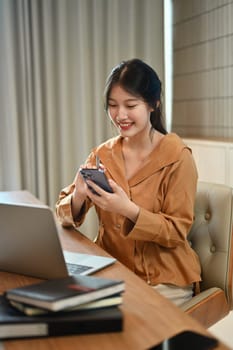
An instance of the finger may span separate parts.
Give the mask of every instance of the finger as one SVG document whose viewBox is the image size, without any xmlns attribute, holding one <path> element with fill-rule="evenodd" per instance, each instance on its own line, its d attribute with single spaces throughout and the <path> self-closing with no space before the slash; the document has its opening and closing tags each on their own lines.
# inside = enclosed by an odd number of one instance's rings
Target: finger
<svg viewBox="0 0 233 350">
<path fill-rule="evenodd" d="M 80 165 L 79 171 L 83 169 L 96 169 L 96 166 L 90 164 L 86 164 L 81 166 Z"/>
<path fill-rule="evenodd" d="M 107 195 L 105 194 L 108 193 L 99 186 L 92 181 L 90 180 L 85 181 L 87 182 L 88 186 L 89 186 L 96 192 L 101 196 L 103 195 Z"/>
<path fill-rule="evenodd" d="M 103 164 L 101 163 L 99 163 L 99 169 L 104 172 L 105 170 L 105 168 Z"/>
<path fill-rule="evenodd" d="M 116 184 L 116 182 L 111 179 L 108 179 L 109 184 L 113 191 L 113 192 L 118 191 L 116 190 L 120 187 Z"/>
</svg>

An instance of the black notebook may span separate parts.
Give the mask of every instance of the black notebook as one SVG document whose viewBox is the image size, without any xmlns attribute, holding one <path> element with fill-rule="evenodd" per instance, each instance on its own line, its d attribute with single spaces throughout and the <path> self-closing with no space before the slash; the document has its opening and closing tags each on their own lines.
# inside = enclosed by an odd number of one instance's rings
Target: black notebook
<svg viewBox="0 0 233 350">
<path fill-rule="evenodd" d="M 92 301 L 104 298 L 124 291 L 125 285 L 124 281 L 91 276 L 72 276 L 63 278 L 51 280 L 47 280 L 42 282 L 7 290 L 5 294 L 8 299 L 24 303 L 46 309 L 52 311 L 58 311 L 66 308 L 70 308 L 79 305 Z"/>
<path fill-rule="evenodd" d="M 115 294 L 111 296 L 110 296 L 100 299 L 92 301 L 86 303 L 62 310 L 67 312 L 74 311 L 92 309 L 109 308 L 107 307 L 119 306 L 123 303 L 123 298 L 122 294 Z M 29 316 L 33 316 L 51 313 L 52 311 L 47 310 L 42 308 L 40 308 L 20 302 L 9 300 L 10 304 L 15 308 L 27 315 Z"/>
<path fill-rule="evenodd" d="M 0 339 L 9 339 L 26 338 L 41 337 L 86 334 L 96 333 L 117 332 L 122 331 L 123 327 L 123 316 L 121 310 L 117 307 L 113 307 L 95 310 L 88 310 L 50 313 L 46 315 L 36 316 L 27 316 L 23 313 L 12 307 L 4 296 L 0 296 Z"/>
</svg>

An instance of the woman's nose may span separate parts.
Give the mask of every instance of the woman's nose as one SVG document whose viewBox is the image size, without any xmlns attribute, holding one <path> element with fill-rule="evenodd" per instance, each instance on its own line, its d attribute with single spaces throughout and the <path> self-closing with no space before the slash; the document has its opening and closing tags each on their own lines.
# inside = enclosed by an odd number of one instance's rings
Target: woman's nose
<svg viewBox="0 0 233 350">
<path fill-rule="evenodd" d="M 127 117 L 127 112 L 125 108 L 123 107 L 119 107 L 119 108 L 117 112 L 117 118 L 121 120 L 123 120 L 127 118 L 128 116 Z"/>
</svg>

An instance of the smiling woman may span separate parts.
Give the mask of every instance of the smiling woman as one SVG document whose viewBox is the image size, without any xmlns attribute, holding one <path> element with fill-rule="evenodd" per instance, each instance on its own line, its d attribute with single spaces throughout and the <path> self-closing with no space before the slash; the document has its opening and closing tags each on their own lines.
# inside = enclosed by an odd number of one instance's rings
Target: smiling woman
<svg viewBox="0 0 233 350">
<path fill-rule="evenodd" d="M 105 108 L 109 117 L 113 122 L 119 133 L 117 137 L 110 139 L 93 149 L 86 161 L 77 173 L 72 184 L 62 190 L 57 203 L 57 214 L 63 226 L 81 226 L 90 207 L 95 206 L 99 221 L 99 230 L 96 243 L 133 271 L 146 282 L 151 285 L 178 305 L 192 297 L 194 284 L 200 281 L 200 264 L 197 256 L 190 246 L 186 238 L 193 221 L 194 203 L 197 181 L 197 173 L 194 161 L 190 150 L 177 135 L 168 133 L 164 127 L 161 111 L 161 83 L 155 71 L 147 64 L 139 59 L 132 59 L 127 61 L 123 61 L 112 70 L 106 82 L 105 95 Z M 108 192 L 89 179 L 86 184 L 80 173 L 82 168 L 91 169 L 96 168 L 96 157 L 98 157 L 113 192 Z"/>
</svg>

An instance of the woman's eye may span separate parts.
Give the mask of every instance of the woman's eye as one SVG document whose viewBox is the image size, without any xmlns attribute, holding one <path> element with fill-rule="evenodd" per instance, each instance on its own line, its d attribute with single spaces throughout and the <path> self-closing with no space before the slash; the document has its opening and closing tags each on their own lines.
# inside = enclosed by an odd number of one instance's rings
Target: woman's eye
<svg viewBox="0 0 233 350">
<path fill-rule="evenodd" d="M 118 106 L 114 104 L 113 104 L 109 104 L 108 107 L 110 108 L 114 108 Z"/>
<path fill-rule="evenodd" d="M 136 105 L 128 105 L 127 108 L 132 109 L 136 107 L 138 105 L 134 104 Z"/>
</svg>

